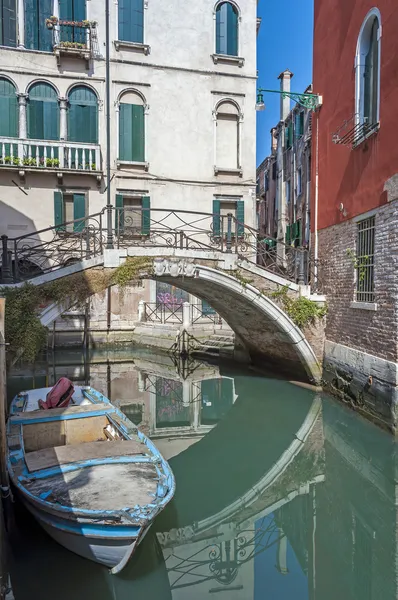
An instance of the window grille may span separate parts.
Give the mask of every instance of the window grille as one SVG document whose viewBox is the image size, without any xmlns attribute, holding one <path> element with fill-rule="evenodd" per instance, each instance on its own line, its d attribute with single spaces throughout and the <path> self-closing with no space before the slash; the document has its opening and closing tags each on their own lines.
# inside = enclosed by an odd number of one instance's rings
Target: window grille
<svg viewBox="0 0 398 600">
<path fill-rule="evenodd" d="M 373 216 L 358 223 L 357 240 L 356 267 L 356 300 L 359 302 L 374 302 L 375 298 L 374 285 L 374 257 L 375 235 L 375 217 Z"/>
</svg>

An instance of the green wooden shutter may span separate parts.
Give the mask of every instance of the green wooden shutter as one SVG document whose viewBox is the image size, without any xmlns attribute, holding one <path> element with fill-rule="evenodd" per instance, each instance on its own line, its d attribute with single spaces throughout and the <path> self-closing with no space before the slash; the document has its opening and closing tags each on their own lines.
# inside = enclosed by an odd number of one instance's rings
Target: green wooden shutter
<svg viewBox="0 0 398 600">
<path fill-rule="evenodd" d="M 38 36 L 39 42 L 38 49 L 42 51 L 52 51 L 52 31 L 47 28 L 45 22 L 47 18 L 53 14 L 52 5 L 52 0 L 37 0 L 38 4 Z"/>
<path fill-rule="evenodd" d="M 150 197 L 145 195 L 142 199 L 142 234 L 147 235 L 150 233 Z"/>
<path fill-rule="evenodd" d="M 40 140 L 44 139 L 44 129 L 43 106 L 44 102 L 40 100 L 29 99 L 28 110 L 28 138 Z"/>
<path fill-rule="evenodd" d="M 69 95 L 69 100 L 70 104 L 68 112 L 68 139 L 72 142 L 98 144 L 98 104 L 96 95 L 91 89 L 85 86 L 74 87 Z"/>
<path fill-rule="evenodd" d="M 1 35 L 0 43 L 5 46 L 12 47 L 16 47 L 17 33 L 16 4 L 16 0 L 2 0 L 0 3 L 1 17 L 1 21 L 0 25 Z"/>
<path fill-rule="evenodd" d="M 213 203 L 213 235 L 217 237 L 220 236 L 220 220 L 221 222 L 220 215 L 220 200 L 214 198 Z"/>
<path fill-rule="evenodd" d="M 73 194 L 74 210 L 74 220 L 86 217 L 86 201 L 85 194 Z M 85 226 L 85 222 L 84 220 L 74 224 L 74 231 L 78 232 L 83 230 Z"/>
<path fill-rule="evenodd" d="M 287 226 L 286 224 L 285 242 L 288 246 L 290 244 L 291 238 L 291 226 L 289 223 Z"/>
<path fill-rule="evenodd" d="M 236 204 L 236 218 L 238 222 L 237 225 L 237 236 L 241 238 L 244 234 L 244 201 L 242 200 L 238 200 Z"/>
<path fill-rule="evenodd" d="M 237 56 L 238 52 L 238 17 L 237 12 L 235 8 L 232 4 L 228 3 L 227 4 L 227 54 L 231 56 Z"/>
<path fill-rule="evenodd" d="M 124 214 L 123 210 L 124 206 L 123 199 L 123 195 L 119 194 L 116 194 L 115 201 L 115 228 L 116 232 L 118 232 L 122 233 L 124 230 Z"/>
<path fill-rule="evenodd" d="M 59 140 L 59 123 L 60 119 L 58 102 L 49 101 L 51 102 L 43 102 L 43 108 L 42 106 L 43 114 L 43 137 L 40 139 L 53 140 Z"/>
<path fill-rule="evenodd" d="M 130 41 L 138 43 L 143 43 L 144 21 L 144 0 L 130 0 L 131 6 L 132 39 Z"/>
<path fill-rule="evenodd" d="M 216 54 L 227 54 L 227 17 L 226 6 L 227 5 L 223 4 L 218 6 L 216 13 Z"/>
<path fill-rule="evenodd" d="M 66 229 L 60 226 L 64 223 L 64 214 L 63 197 L 62 192 L 58 191 L 54 191 L 54 223 L 57 228 L 57 232 Z"/>
<path fill-rule="evenodd" d="M 132 151 L 133 161 L 141 162 L 145 162 L 145 142 L 144 119 L 144 107 L 137 105 L 132 105 Z"/>
<path fill-rule="evenodd" d="M 18 104 L 15 87 L 8 80 L 0 78 L 0 135 L 6 137 L 18 137 Z"/>
<path fill-rule="evenodd" d="M 131 26 L 129 21 L 131 13 L 128 9 L 130 0 L 119 0 L 118 5 L 118 39 L 122 41 L 129 41 L 129 33 L 131 30 Z"/>
<path fill-rule="evenodd" d="M 39 42 L 38 17 L 38 9 L 37 0 L 25 0 L 25 47 L 28 49 L 39 49 Z"/>
<path fill-rule="evenodd" d="M 119 109 L 119 160 L 132 161 L 133 152 L 132 147 L 133 134 L 132 129 L 132 106 L 134 105 L 121 103 Z"/>
</svg>

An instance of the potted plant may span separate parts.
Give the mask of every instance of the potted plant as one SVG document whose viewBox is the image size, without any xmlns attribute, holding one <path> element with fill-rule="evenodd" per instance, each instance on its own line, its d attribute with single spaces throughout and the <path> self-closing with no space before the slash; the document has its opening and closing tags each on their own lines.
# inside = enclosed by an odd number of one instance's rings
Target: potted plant
<svg viewBox="0 0 398 600">
<path fill-rule="evenodd" d="M 47 18 L 45 22 L 48 29 L 53 29 L 54 27 L 58 22 L 58 18 L 56 16 L 52 16 L 49 18 Z"/>
</svg>

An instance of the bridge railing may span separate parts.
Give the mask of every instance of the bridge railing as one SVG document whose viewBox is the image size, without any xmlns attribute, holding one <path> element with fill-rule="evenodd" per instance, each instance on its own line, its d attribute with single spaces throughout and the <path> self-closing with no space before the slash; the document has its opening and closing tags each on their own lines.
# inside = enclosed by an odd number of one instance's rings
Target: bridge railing
<svg viewBox="0 0 398 600">
<path fill-rule="evenodd" d="M 27 279 L 79 261 L 101 255 L 105 248 L 152 247 L 232 253 L 266 270 L 280 275 L 290 281 L 303 284 L 314 283 L 314 268 L 308 249 L 302 246 L 294 247 L 274 238 L 261 238 L 257 230 L 240 221 L 232 214 L 218 214 L 193 211 L 146 208 L 132 205 L 107 209 L 92 215 L 10 239 L 2 235 L 2 258 L 1 279 L 4 283 Z"/>
</svg>

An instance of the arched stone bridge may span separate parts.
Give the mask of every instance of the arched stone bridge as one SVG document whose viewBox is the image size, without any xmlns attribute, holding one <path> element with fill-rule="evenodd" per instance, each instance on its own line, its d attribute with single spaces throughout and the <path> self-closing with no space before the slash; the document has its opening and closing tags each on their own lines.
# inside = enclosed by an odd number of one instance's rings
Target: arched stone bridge
<svg viewBox="0 0 398 600">
<path fill-rule="evenodd" d="M 235 332 L 238 345 L 247 352 L 253 363 L 274 368 L 296 378 L 313 382 L 320 382 L 323 338 L 321 329 L 302 332 L 287 315 L 268 295 L 282 286 L 286 286 L 291 294 L 295 296 L 302 292 L 310 293 L 308 288 L 289 281 L 280 276 L 260 268 L 235 254 L 226 254 L 215 251 L 131 247 L 127 249 L 105 250 L 102 255 L 64 267 L 32 279 L 32 283 L 39 285 L 62 278 L 71 277 L 71 286 L 80 285 L 72 278 L 82 272 L 92 294 L 101 291 L 101 272 L 110 273 L 128 260 L 132 262 L 138 257 L 148 259 L 147 266 L 138 269 L 136 277 L 165 281 L 209 302 Z M 60 305 L 52 305 L 42 311 L 41 320 L 44 325 L 49 325 L 73 304 L 73 293 L 70 300 Z M 104 283 L 102 289 L 109 285 Z"/>
</svg>

